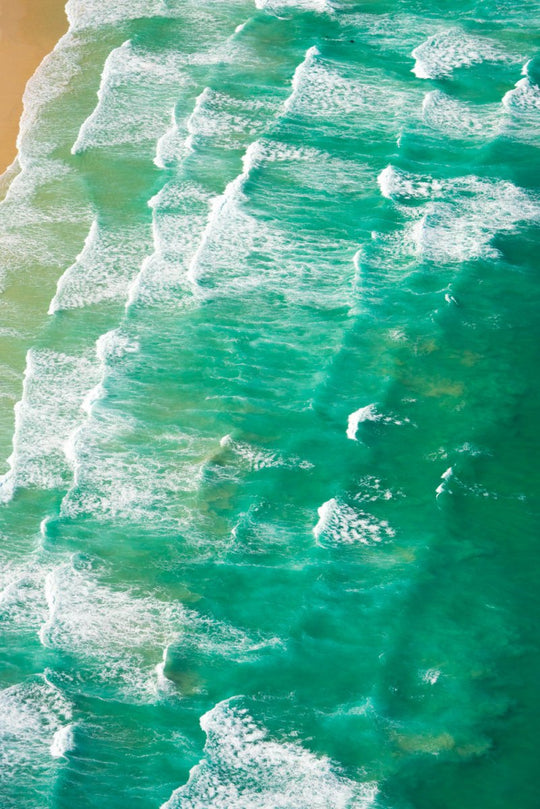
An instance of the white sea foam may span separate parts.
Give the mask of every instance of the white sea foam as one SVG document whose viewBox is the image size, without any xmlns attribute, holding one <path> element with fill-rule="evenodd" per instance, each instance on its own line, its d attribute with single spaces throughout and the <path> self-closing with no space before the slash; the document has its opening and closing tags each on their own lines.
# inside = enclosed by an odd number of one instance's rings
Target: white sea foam
<svg viewBox="0 0 540 809">
<path fill-rule="evenodd" d="M 138 352 L 140 347 L 138 341 L 129 335 L 119 327 L 101 335 L 96 342 L 96 354 L 101 364 L 103 365 L 124 357 Z"/>
<path fill-rule="evenodd" d="M 433 260 L 460 261 L 479 258 L 497 258 L 498 252 L 490 242 L 498 232 L 513 232 L 520 222 L 540 220 L 540 206 L 526 192 L 506 182 L 493 182 L 472 178 L 465 186 L 466 193 L 459 199 L 455 198 L 449 203 L 434 204 L 422 218 L 410 229 L 409 234 L 415 253 Z"/>
<path fill-rule="evenodd" d="M 138 594 L 130 590 L 113 589 L 100 582 L 91 571 L 75 568 L 69 561 L 49 571 L 45 586 L 49 612 L 38 634 L 44 646 L 60 650 L 77 658 L 80 672 L 84 677 L 117 687 L 124 696 L 143 701 L 153 700 L 164 687 L 164 667 L 167 657 L 167 648 L 174 642 L 186 651 L 196 649 L 201 655 L 223 656 L 240 661 L 247 659 L 266 645 L 275 645 L 276 639 L 266 639 L 258 635 L 250 635 L 232 626 L 200 616 L 177 602 L 163 602 L 152 596 Z"/>
<path fill-rule="evenodd" d="M 424 121 L 432 128 L 440 131 L 452 137 L 462 139 L 484 137 L 493 137 L 499 133 L 501 126 L 499 105 L 494 104 L 478 106 L 475 108 L 449 96 L 440 90 L 434 90 L 425 95 L 422 108 Z"/>
<path fill-rule="evenodd" d="M 61 726 L 55 733 L 50 748 L 50 753 L 53 758 L 61 758 L 65 757 L 67 753 L 73 750 L 75 746 L 74 725 L 72 724 Z"/>
<path fill-rule="evenodd" d="M 279 106 L 278 99 L 272 96 L 268 98 L 236 98 L 207 86 L 198 98 L 192 113 L 186 123 L 188 133 L 187 146 L 192 151 L 199 141 L 211 140 L 214 147 L 237 148 L 245 144 L 247 138 L 255 139 L 265 131 L 268 116 L 277 113 Z"/>
<path fill-rule="evenodd" d="M 270 141 L 261 140 L 262 155 L 261 166 L 272 172 L 279 184 L 281 177 L 294 178 L 296 185 L 310 194 L 326 192 L 330 183 L 337 193 L 350 194 L 365 194 L 367 186 L 373 186 L 373 172 L 367 164 L 355 158 L 341 158 L 324 150 L 305 145 L 295 145 L 274 140 Z M 287 207 L 289 198 L 275 193 L 275 202 Z M 341 249 L 351 253 L 353 246 L 342 239 Z M 338 240 L 333 240 L 320 234 L 319 239 L 336 244 Z M 324 251 L 321 251 L 320 259 L 324 259 Z"/>
<path fill-rule="evenodd" d="M 358 429 L 360 423 L 367 421 L 376 421 L 381 417 L 376 411 L 376 407 L 374 404 L 370 404 L 352 413 L 348 416 L 348 425 L 346 433 L 348 438 L 351 440 L 357 440 L 356 437 Z"/>
<path fill-rule="evenodd" d="M 443 190 L 443 181 L 440 181 L 401 171 L 389 165 L 380 173 L 377 179 L 382 195 L 389 199 L 425 199 L 429 198 Z"/>
<path fill-rule="evenodd" d="M 316 46 L 312 46 L 306 53 L 303 62 L 296 68 L 292 81 L 292 92 L 282 107 L 286 115 L 302 115 L 317 119 L 317 125 L 321 127 L 325 123 L 339 122 L 341 131 L 349 127 L 355 130 L 395 123 L 403 109 L 410 105 L 410 94 L 403 89 L 382 84 L 378 74 L 365 70 L 359 79 L 356 75 L 348 75 L 343 66 L 323 57 Z"/>
<path fill-rule="evenodd" d="M 171 4 L 161 0 L 117 0 L 113 3 L 104 3 L 100 0 L 67 0 L 66 11 L 71 29 L 75 31 L 87 28 L 95 28 L 133 19 L 166 15 L 175 15 Z"/>
<path fill-rule="evenodd" d="M 221 448 L 228 448 L 250 469 L 256 471 L 268 468 L 297 468 L 308 469 L 313 468 L 313 464 L 296 456 L 286 456 L 281 453 L 265 450 L 250 443 L 234 440 L 230 435 L 226 435 L 220 441 Z"/>
<path fill-rule="evenodd" d="M 117 0 L 113 3 L 103 3 L 103 0 L 68 0 L 66 8 L 71 30 L 77 33 L 86 29 L 97 29 L 113 25 L 117 26 L 132 20 L 160 18 L 181 18 L 186 23 L 196 25 L 198 31 L 211 36 L 220 23 L 230 27 L 230 6 L 238 5 L 242 10 L 246 8 L 245 0 L 233 0 L 227 3 L 225 13 L 220 13 L 219 5 L 213 1 L 206 3 L 195 0 Z"/>
<path fill-rule="evenodd" d="M 255 0 L 255 4 L 256 8 L 279 14 L 288 10 L 307 11 L 313 11 L 317 13 L 323 13 L 334 14 L 334 4 L 328 0 Z"/>
<path fill-rule="evenodd" d="M 354 502 L 370 502 L 387 501 L 397 497 L 403 497 L 403 491 L 388 488 L 378 477 L 367 475 L 358 480 L 359 491 L 353 497 Z"/>
<path fill-rule="evenodd" d="M 90 221 L 89 211 L 85 203 L 81 202 L 75 174 L 59 161 L 45 160 L 40 167 L 33 165 L 19 174 L 11 184 L 6 197 L 0 205 L 0 283 L 10 276 L 15 279 L 15 283 L 20 282 L 21 276 L 26 277 L 25 288 L 32 282 L 38 287 L 49 286 L 59 271 L 65 267 L 66 254 L 73 254 L 78 246 L 78 236 L 73 236 L 74 227 L 83 226 Z M 66 238 L 58 239 L 58 228 L 65 228 Z M 36 204 L 41 195 L 42 203 Z M 48 195 L 43 196 L 44 189 Z"/>
<path fill-rule="evenodd" d="M 540 140 L 540 86 L 533 81 L 529 74 L 529 62 L 523 68 L 522 72 L 523 78 L 517 82 L 514 89 L 507 92 L 502 100 L 503 107 L 506 114 L 506 129 L 511 137 L 537 144 Z"/>
<path fill-rule="evenodd" d="M 132 524 L 153 525 L 157 531 L 166 526 L 179 529 L 189 524 L 191 512 L 187 506 L 182 505 L 182 498 L 178 495 L 195 491 L 198 486 L 199 466 L 195 464 L 178 467 L 171 462 L 166 469 L 157 457 L 145 458 L 133 451 L 119 452 L 109 458 L 99 454 L 99 446 L 88 444 L 88 436 L 84 435 L 84 441 L 79 435 L 78 450 L 79 465 L 74 484 L 62 501 L 61 515 L 73 519 L 84 516 L 103 521 L 124 520 Z"/>
<path fill-rule="evenodd" d="M 502 103 L 509 111 L 517 115 L 525 115 L 529 113 L 535 113 L 540 110 L 540 89 L 539 85 L 534 83 L 529 75 L 529 62 L 524 65 L 522 72 L 523 78 L 517 82 L 514 89 L 507 92 L 503 98 Z"/>
<path fill-rule="evenodd" d="M 416 91 L 403 82 L 389 81 L 379 69 L 364 66 L 352 68 L 322 55 L 317 46 L 312 46 L 306 53 L 304 59 L 296 69 L 292 82 L 292 93 L 284 104 L 284 113 L 293 119 L 297 116 L 315 121 L 318 131 L 339 127 L 340 136 L 357 137 L 360 133 L 367 132 L 371 138 L 378 131 L 388 137 L 398 138 L 404 123 L 418 116 Z"/>
<path fill-rule="evenodd" d="M 13 179 L 0 206 L 0 268 L 6 273 L 21 273 L 30 270 L 37 284 L 50 282 L 50 269 L 62 266 L 72 247 L 72 228 L 67 227 L 58 239 L 58 224 L 83 223 L 89 220 L 89 207 L 82 197 L 79 179 L 73 169 L 64 163 L 59 155 L 70 143 L 72 126 L 71 117 L 65 110 L 66 106 L 81 89 L 81 43 L 68 33 L 57 44 L 53 52 L 46 56 L 26 86 L 17 142 L 17 165 L 21 170 Z M 60 128 L 54 124 L 63 115 L 67 119 Z"/>
<path fill-rule="evenodd" d="M 200 273 L 219 264 L 221 257 L 235 255 L 245 242 L 241 255 L 247 255 L 250 239 L 246 240 L 237 231 L 242 228 L 253 229 L 254 223 L 240 211 L 243 185 L 262 157 L 262 145 L 255 139 L 245 150 L 242 172 L 227 184 L 222 194 L 213 197 L 200 185 L 182 177 L 181 168 L 177 179 L 171 181 L 149 203 L 153 209 L 154 253 L 145 262 L 131 289 L 128 305 L 139 301 L 151 302 L 165 299 L 168 292 L 175 305 L 189 306 L 194 292 L 200 292 L 197 280 Z M 229 149 L 240 148 L 251 137 L 264 129 L 270 116 L 275 115 L 279 108 L 279 99 L 270 97 L 264 100 L 235 98 L 206 86 L 197 98 L 192 112 L 183 125 L 179 125 L 174 116 L 172 124 L 158 143 L 156 161 L 157 165 L 178 165 L 191 155 L 193 161 L 197 162 L 197 151 L 204 145 Z"/>
<path fill-rule="evenodd" d="M 180 131 L 176 118 L 175 108 L 171 115 L 171 122 L 169 127 L 158 140 L 156 150 L 156 155 L 154 159 L 154 163 L 157 167 L 162 169 L 175 163 L 178 159 L 179 151 L 181 159 L 185 154 L 185 150 L 181 151 L 185 140 Z"/>
<path fill-rule="evenodd" d="M 254 139 L 265 130 L 268 116 L 276 113 L 279 108 L 279 99 L 272 96 L 265 98 L 237 98 L 207 86 L 196 99 L 192 112 L 184 122 L 179 123 L 174 112 L 172 123 L 163 136 L 158 140 L 157 155 L 155 161 L 158 166 L 177 165 L 205 142 L 211 141 L 213 148 L 220 147 L 226 149 L 241 148 L 249 138 Z"/>
<path fill-rule="evenodd" d="M 532 84 L 528 77 L 518 81 L 514 90 L 509 91 L 503 98 L 503 103 L 508 110 L 517 115 L 524 115 L 530 113 L 537 113 L 540 108 L 540 89 L 538 85 Z"/>
<path fill-rule="evenodd" d="M 11 498 L 15 489 L 20 486 L 34 486 L 42 488 L 54 488 L 63 484 L 69 469 L 64 450 L 65 441 L 81 419 L 81 406 L 85 395 L 98 379 L 99 368 L 90 356 L 70 356 L 48 350 L 32 349 L 28 352 L 22 399 L 15 407 L 15 430 L 13 440 L 13 451 L 8 461 L 10 469 L 0 480 L 1 499 L 7 500 Z"/>
<path fill-rule="evenodd" d="M 132 306 L 139 300 L 141 299 L 141 281 L 149 274 L 149 269 L 155 262 L 155 254 L 150 255 L 145 258 L 142 263 L 140 269 L 131 282 L 128 288 L 128 293 L 125 302 L 125 312 L 127 313 Z"/>
<path fill-rule="evenodd" d="M 436 497 L 439 497 L 442 493 L 446 491 L 448 487 L 448 482 L 451 477 L 453 477 L 454 472 L 452 467 L 448 467 L 445 471 L 441 476 L 441 484 L 437 487 L 436 492 Z"/>
<path fill-rule="evenodd" d="M 320 243 L 320 232 L 309 234 L 305 232 L 302 244 L 298 244 L 297 234 L 287 234 L 278 226 L 250 215 L 243 189 L 257 167 L 263 169 L 271 164 L 287 163 L 285 170 L 299 174 L 299 182 L 306 181 L 323 190 L 338 177 L 348 191 L 362 185 L 357 166 L 346 165 L 312 149 L 259 139 L 252 142 L 245 152 L 242 172 L 228 183 L 222 194 L 212 197 L 191 181 L 172 181 L 151 201 L 155 223 L 155 253 L 145 264 L 132 289 L 131 300 L 164 300 L 168 290 L 176 305 L 188 306 L 194 295 L 215 294 L 219 290 L 247 292 L 260 284 L 279 287 L 297 299 L 306 294 L 326 306 L 341 305 L 350 298 L 348 279 L 341 266 L 347 259 L 346 250 L 353 250 L 347 243 Z M 279 106 L 275 100 L 260 102 L 239 100 L 207 87 L 197 98 L 194 109 L 185 126 L 188 135 L 182 140 L 180 127 L 174 122 L 159 145 L 158 164 L 172 164 L 192 153 L 197 160 L 197 150 L 207 141 L 214 148 L 222 141 L 229 149 L 231 132 L 240 141 L 266 127 L 268 118 L 279 114 Z M 294 79 L 291 98 L 285 105 L 285 112 L 298 89 L 299 68 Z M 293 284 L 293 278 L 311 280 L 316 271 L 319 283 Z M 304 62 L 308 65 L 317 49 L 309 49 Z M 312 255 L 315 251 L 325 259 L 315 263 Z M 257 253 L 257 265 L 249 260 L 253 253 Z M 201 217 L 204 207 L 209 211 L 203 223 Z M 337 290 L 335 282 L 339 276 L 341 282 Z"/>
<path fill-rule="evenodd" d="M 317 540 L 328 527 L 332 519 L 334 513 L 338 506 L 338 502 L 334 497 L 330 500 L 325 502 L 322 506 L 318 508 L 318 513 L 319 519 L 312 532 Z"/>
<path fill-rule="evenodd" d="M 328 758 L 315 755 L 296 743 L 273 741 L 263 727 L 255 722 L 238 697 L 218 704 L 201 718 L 201 725 L 207 736 L 204 759 L 191 770 L 188 783 L 174 791 L 171 797 L 162 805 L 161 809 L 272 809 L 367 809 L 374 804 L 378 790 L 376 783 L 356 781 L 346 777 Z"/>
<path fill-rule="evenodd" d="M 0 571 L 0 620 L 4 632 L 36 632 L 47 614 L 47 604 L 43 588 L 43 581 L 47 569 L 33 558 L 27 561 L 17 563 L 4 559 Z"/>
<path fill-rule="evenodd" d="M 454 28 L 441 31 L 431 36 L 424 42 L 412 51 L 412 56 L 416 60 L 412 71 L 417 77 L 427 79 L 439 78 L 451 75 L 454 69 L 462 67 L 467 67 L 483 62 L 511 61 L 511 57 L 502 50 L 498 44 L 486 38 L 470 36 L 460 29 Z"/>
<path fill-rule="evenodd" d="M 150 203 L 154 209 L 156 240 L 154 253 L 144 262 L 139 273 L 130 286 L 128 302 L 128 306 L 136 304 L 157 304 L 184 308 L 196 305 L 193 295 L 193 290 L 186 277 L 191 259 L 198 249 L 201 236 L 207 224 L 210 195 L 197 192 L 192 186 L 186 183 L 184 188 L 170 182 Z M 173 196 L 177 196 L 176 205 L 172 200 Z"/>
<path fill-rule="evenodd" d="M 50 612 L 40 631 L 41 642 L 45 645 L 77 656 L 79 664 L 89 668 L 100 681 L 117 683 L 123 693 L 136 694 L 143 700 L 153 695 L 152 658 L 160 655 L 160 649 L 180 633 L 186 617 L 181 605 L 166 604 L 150 598 L 138 598 L 129 592 L 114 591 L 100 584 L 88 574 L 74 569 L 69 562 L 52 570 L 46 578 L 45 587 Z"/>
<path fill-rule="evenodd" d="M 239 203 L 243 197 L 243 188 L 250 175 L 251 171 L 258 165 L 262 156 L 262 150 L 259 141 L 254 141 L 247 149 L 242 160 L 242 172 L 227 185 L 223 193 L 212 200 L 208 219 L 198 247 L 190 262 L 187 272 L 187 280 L 196 287 L 199 279 L 204 272 L 207 262 L 211 267 L 216 261 L 215 250 L 216 244 L 228 232 L 230 240 L 233 230 L 234 220 L 239 219 L 249 222 L 239 209 Z M 249 242 L 242 251 L 246 257 L 249 250 Z M 235 238 L 235 245 L 238 249 L 242 243 L 240 239 Z"/>
<path fill-rule="evenodd" d="M 353 508 L 337 498 L 332 498 L 321 506 L 318 510 L 319 520 L 312 531 L 319 545 L 327 546 L 335 546 L 359 543 L 369 545 L 393 538 L 395 535 L 395 531 L 386 520 L 379 520 L 369 513 Z"/>
<path fill-rule="evenodd" d="M 94 220 L 82 251 L 75 261 L 59 279 L 56 292 L 49 307 L 49 315 L 58 311 L 91 305 L 106 300 L 125 299 L 127 287 L 140 268 L 140 259 L 147 246 L 147 240 L 140 227 L 124 227 L 120 233 L 108 230 L 100 225 Z"/>
<path fill-rule="evenodd" d="M 402 426 L 406 424 L 412 424 L 408 418 L 400 417 L 392 413 L 379 413 L 375 404 L 370 404 L 350 414 L 348 418 L 347 437 L 351 440 L 357 440 L 356 436 L 360 424 L 364 422 L 380 422 L 384 424 L 394 424 L 398 426 Z"/>
<path fill-rule="evenodd" d="M 422 681 L 428 684 L 432 685 L 436 684 L 439 679 L 441 675 L 441 670 L 434 668 L 430 668 L 421 673 L 421 677 Z"/>
<path fill-rule="evenodd" d="M 244 193 L 248 180 L 255 187 L 267 180 L 268 172 L 289 177 L 297 174 L 323 189 L 327 187 L 328 178 L 334 179 L 332 163 L 312 165 L 313 149 L 287 146 L 279 142 L 262 140 L 254 142 L 246 153 L 242 172 L 228 184 L 223 194 L 209 200 L 210 213 L 195 252 L 191 257 L 186 275 L 198 295 L 213 295 L 221 292 L 249 294 L 250 290 L 260 287 L 273 288 L 297 301 L 301 300 L 327 308 L 349 304 L 352 292 L 352 255 L 356 246 L 342 239 L 329 237 L 321 239 L 321 229 L 284 228 L 280 212 L 289 210 L 294 203 L 289 194 L 276 194 L 273 200 L 273 219 L 258 217 L 250 206 L 250 194 Z M 349 181 L 353 187 L 361 181 L 353 170 L 347 178 L 345 165 L 338 165 L 338 179 L 342 178 L 346 188 Z M 273 185 L 279 185 L 279 179 L 272 176 Z"/>
<path fill-rule="evenodd" d="M 511 183 L 470 176 L 439 180 L 409 173 L 388 166 L 378 177 L 382 196 L 392 199 L 410 221 L 401 244 L 403 248 L 413 254 L 430 260 L 452 262 L 481 258 L 496 258 L 498 253 L 491 243 L 497 233 L 515 231 L 520 222 L 534 222 L 540 220 L 540 203 L 536 197 Z"/>
<path fill-rule="evenodd" d="M 23 97 L 23 111 L 20 122 L 17 140 L 17 148 L 19 152 L 19 161 L 23 170 L 31 166 L 35 168 L 34 160 L 39 158 L 41 164 L 53 150 L 58 149 L 59 141 L 63 133 L 55 132 L 43 125 L 44 114 L 49 104 L 67 92 L 81 71 L 81 42 L 70 32 L 59 40 L 52 52 L 45 57 L 26 85 Z M 34 134 L 37 123 L 42 124 Z"/>
<path fill-rule="evenodd" d="M 139 49 L 130 41 L 125 41 L 123 45 L 112 51 L 106 61 L 98 94 L 98 104 L 93 112 L 82 125 L 75 143 L 72 148 L 72 153 L 77 154 L 89 148 L 101 147 L 150 141 L 154 144 L 166 128 L 172 106 L 182 89 L 182 60 L 177 53 L 155 53 Z"/>
<path fill-rule="evenodd" d="M 168 183 L 149 203 L 154 210 L 155 228 L 155 252 L 150 263 L 161 260 L 172 263 L 178 280 L 189 265 L 190 259 L 196 251 L 206 226 L 212 198 L 204 188 L 191 182 L 183 182 L 179 180 Z"/>
<path fill-rule="evenodd" d="M 104 398 L 107 378 L 122 373 L 124 364 L 139 352 L 139 343 L 135 337 L 118 328 L 102 335 L 96 343 L 95 386 L 88 385 L 78 403 L 79 409 L 87 413 L 84 419 L 81 413 L 65 436 L 62 445 L 64 458 L 68 461 L 72 472 L 71 485 L 61 503 L 61 515 L 71 518 L 84 515 L 100 520 L 127 519 L 131 523 L 139 521 L 179 527 L 190 514 L 178 494 L 196 490 L 204 447 L 198 445 L 193 454 L 189 452 L 193 441 L 190 435 L 179 433 L 174 436 L 153 432 L 130 417 L 113 408 L 98 405 Z M 147 435 L 146 445 L 141 446 L 140 437 L 145 430 Z M 152 453 L 147 451 L 147 446 L 153 447 Z M 185 454 L 178 452 L 182 448 Z"/>
<path fill-rule="evenodd" d="M 47 768 L 56 752 L 55 739 L 72 717 L 72 706 L 59 690 L 47 680 L 46 676 L 40 675 L 32 680 L 0 690 L 0 782 L 19 777 L 21 768 L 31 767 L 36 777 Z"/>
<path fill-rule="evenodd" d="M 32 229 L 42 225 L 40 234 L 47 244 L 36 246 L 38 258 L 56 255 L 55 245 L 47 243 L 47 226 L 59 222 L 73 223 L 88 220 L 88 210 L 85 204 L 80 202 L 77 185 L 77 179 L 71 169 L 60 160 L 46 159 L 39 165 L 34 164 L 17 175 L 12 182 L 4 200 L 0 206 L 4 229 L 15 232 L 23 225 L 33 247 Z M 50 193 L 51 185 L 58 192 L 53 202 L 48 196 L 36 205 L 36 199 L 47 187 Z M 21 249 L 23 257 L 25 251 Z"/>
<path fill-rule="evenodd" d="M 164 647 L 161 662 L 155 666 L 156 680 L 156 687 L 158 692 L 167 693 L 171 693 L 173 689 L 173 683 L 165 674 L 165 668 L 167 663 L 170 646 L 169 644 Z"/>
<path fill-rule="evenodd" d="M 229 183 L 222 194 L 213 197 L 198 184 L 179 178 L 168 183 L 149 203 L 153 210 L 154 252 L 145 261 L 130 290 L 128 307 L 138 301 L 152 302 L 165 299 L 168 293 L 176 305 L 180 304 L 178 292 L 192 293 L 198 291 L 197 276 L 206 260 L 212 266 L 212 261 L 207 258 L 223 229 L 222 219 L 232 214 L 234 218 L 244 183 L 256 162 L 257 140 L 247 147 L 244 157 L 242 173 Z M 181 128 L 173 117 L 172 125 L 158 143 L 156 161 L 158 165 L 176 165 L 195 153 L 202 143 L 208 141 L 215 147 L 221 144 L 228 149 L 240 146 L 242 142 L 264 124 L 265 116 L 257 123 L 255 113 L 263 109 L 272 111 L 272 103 L 235 99 L 206 87 L 197 98 L 192 112 Z M 190 305 L 184 298 L 181 305 Z"/>
<path fill-rule="evenodd" d="M 209 45 L 200 50 L 190 53 L 185 54 L 185 65 L 210 67 L 215 66 L 222 66 L 228 64 L 238 64 L 242 49 L 237 41 L 237 36 L 241 31 L 236 31 L 225 39 L 217 39 Z M 214 29 L 216 20 L 215 15 L 208 9 L 206 19 L 204 17 L 197 21 L 195 30 L 198 32 L 201 26 L 205 25 Z M 216 8 L 214 4 L 211 8 L 213 10 Z"/>
<path fill-rule="evenodd" d="M 292 92 L 286 100 L 284 104 L 284 110 L 287 111 L 293 108 L 298 98 L 302 88 L 308 81 L 307 76 L 309 69 L 316 64 L 316 59 L 321 55 L 319 50 L 316 46 L 312 46 L 306 51 L 304 59 L 296 68 L 291 83 Z"/>
<path fill-rule="evenodd" d="M 4 272 L 19 273 L 30 270 L 37 283 L 50 283 L 49 272 L 65 262 L 66 251 L 70 252 L 72 237 L 69 226 L 58 239 L 58 223 L 83 223 L 89 220 L 89 210 L 86 201 L 82 199 L 79 179 L 71 168 L 64 163 L 59 155 L 70 143 L 73 124 L 66 107 L 81 90 L 82 79 L 81 62 L 83 48 L 77 38 L 68 33 L 57 44 L 52 53 L 46 56 L 26 85 L 17 141 L 17 164 L 22 171 L 12 180 L 0 208 L 1 225 L 0 264 Z M 58 127 L 57 121 L 63 117 L 62 127 Z"/>
<path fill-rule="evenodd" d="M 195 491 L 198 485 L 200 461 L 177 455 L 181 446 L 188 447 L 191 440 L 186 436 L 178 436 L 174 444 L 171 439 L 167 441 L 158 434 L 150 438 L 154 451 L 149 454 L 133 445 L 133 438 L 141 436 L 141 425 L 115 412 L 107 413 L 102 407 L 97 418 L 91 411 L 90 417 L 79 429 L 75 439 L 75 474 L 73 484 L 61 503 L 61 515 L 72 518 L 85 515 L 98 520 L 128 520 L 130 524 L 140 522 L 144 524 L 179 526 L 184 524 L 190 513 L 179 494 Z M 168 444 L 171 452 L 165 451 Z"/>
</svg>

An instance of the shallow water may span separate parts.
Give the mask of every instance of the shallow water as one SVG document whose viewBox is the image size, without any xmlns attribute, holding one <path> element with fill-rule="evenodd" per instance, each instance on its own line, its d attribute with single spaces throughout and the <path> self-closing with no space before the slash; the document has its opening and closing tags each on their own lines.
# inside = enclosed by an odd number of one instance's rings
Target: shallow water
<svg viewBox="0 0 540 809">
<path fill-rule="evenodd" d="M 3 808 L 114 807 L 181 809 L 399 809 L 537 807 L 536 753 L 539 605 L 535 577 L 538 506 L 538 286 L 536 254 L 540 207 L 538 162 L 540 93 L 534 4 L 438 3 L 223 0 L 116 3 L 69 1 L 70 30 L 28 85 L 19 141 L 20 170 L 0 208 L 2 297 L 0 433 L 1 639 L 0 791 Z"/>
</svg>

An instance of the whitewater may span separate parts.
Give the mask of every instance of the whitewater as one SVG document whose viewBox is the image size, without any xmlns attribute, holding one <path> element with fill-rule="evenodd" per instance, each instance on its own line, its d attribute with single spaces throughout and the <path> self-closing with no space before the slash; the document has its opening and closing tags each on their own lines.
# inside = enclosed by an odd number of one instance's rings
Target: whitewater
<svg viewBox="0 0 540 809">
<path fill-rule="evenodd" d="M 69 29 L 27 84 L 11 184 L 0 204 L 0 801 L 2 809 L 356 809 L 537 809 L 540 787 L 536 762 L 540 660 L 538 640 L 539 390 L 540 65 L 537 3 L 319 0 L 68 0 Z"/>
</svg>

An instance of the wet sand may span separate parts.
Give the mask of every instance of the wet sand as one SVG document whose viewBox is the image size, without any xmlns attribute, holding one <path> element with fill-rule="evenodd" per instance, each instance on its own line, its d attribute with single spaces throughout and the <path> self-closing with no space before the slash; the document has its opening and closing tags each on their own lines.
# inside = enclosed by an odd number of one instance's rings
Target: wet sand
<svg viewBox="0 0 540 809">
<path fill-rule="evenodd" d="M 9 166 L 16 156 L 16 141 L 22 109 L 22 97 L 27 81 L 33 74 L 45 55 L 51 51 L 68 26 L 64 10 L 65 0 L 0 0 L 0 174 Z"/>
</svg>

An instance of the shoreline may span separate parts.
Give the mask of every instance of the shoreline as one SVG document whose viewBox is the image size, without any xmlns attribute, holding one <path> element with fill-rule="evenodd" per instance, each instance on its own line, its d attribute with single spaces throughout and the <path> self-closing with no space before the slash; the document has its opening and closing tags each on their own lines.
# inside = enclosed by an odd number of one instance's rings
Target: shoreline
<svg viewBox="0 0 540 809">
<path fill-rule="evenodd" d="M 68 22 L 65 13 L 65 0 L 0 0 L 0 177 L 9 168 L 15 159 L 17 152 L 16 142 L 23 105 L 23 95 L 27 83 L 45 56 L 52 51 L 57 42 L 68 29 Z"/>
</svg>

